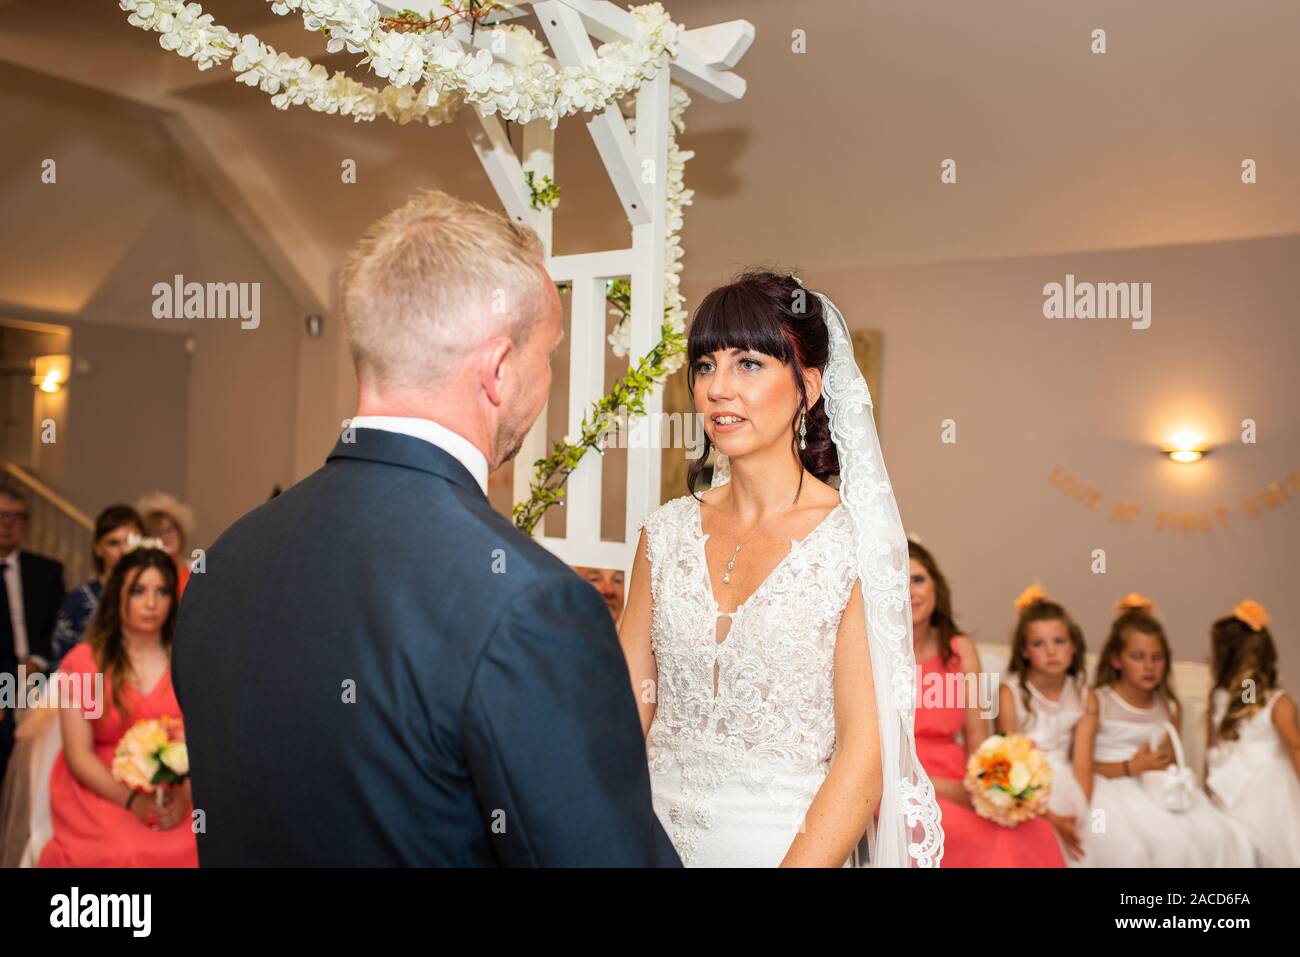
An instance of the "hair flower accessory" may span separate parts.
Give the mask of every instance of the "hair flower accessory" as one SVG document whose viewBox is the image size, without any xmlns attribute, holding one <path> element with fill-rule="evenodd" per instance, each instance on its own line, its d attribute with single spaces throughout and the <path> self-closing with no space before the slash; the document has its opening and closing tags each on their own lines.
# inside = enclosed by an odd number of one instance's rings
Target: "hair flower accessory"
<svg viewBox="0 0 1300 957">
<path fill-rule="evenodd" d="M 1122 612 L 1132 610 L 1151 611 L 1153 604 L 1152 600 L 1136 592 L 1131 592 L 1118 602 L 1115 607 L 1118 611 Z"/>
<path fill-rule="evenodd" d="M 1259 602 L 1252 600 L 1244 600 L 1237 603 L 1233 609 L 1233 616 L 1246 624 L 1255 632 L 1260 632 L 1270 623 L 1271 617 Z"/>
<path fill-rule="evenodd" d="M 1048 600 L 1048 595 L 1040 583 L 1036 582 L 1023 590 L 1014 603 L 1015 608 L 1019 611 L 1023 610 L 1036 602 Z"/>
<path fill-rule="evenodd" d="M 154 537 L 146 537 L 134 532 L 128 534 L 126 544 L 123 550 L 123 555 L 142 548 L 153 549 L 161 551 L 165 551 L 165 546 L 161 539 Z"/>
</svg>

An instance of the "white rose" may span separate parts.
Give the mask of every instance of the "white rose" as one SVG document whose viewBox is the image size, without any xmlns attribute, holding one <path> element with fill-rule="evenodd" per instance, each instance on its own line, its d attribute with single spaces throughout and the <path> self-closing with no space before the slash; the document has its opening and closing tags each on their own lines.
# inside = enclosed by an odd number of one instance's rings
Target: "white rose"
<svg viewBox="0 0 1300 957">
<path fill-rule="evenodd" d="M 163 765 L 178 776 L 188 775 L 189 769 L 187 745 L 183 742 L 176 742 L 166 746 L 160 753 L 160 759 Z"/>
</svg>

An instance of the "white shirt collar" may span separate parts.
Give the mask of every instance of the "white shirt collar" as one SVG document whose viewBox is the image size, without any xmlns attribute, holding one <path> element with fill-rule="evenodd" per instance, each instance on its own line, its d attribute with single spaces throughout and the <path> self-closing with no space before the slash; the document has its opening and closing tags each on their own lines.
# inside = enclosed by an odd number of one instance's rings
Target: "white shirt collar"
<svg viewBox="0 0 1300 957">
<path fill-rule="evenodd" d="M 350 425 L 355 428 L 368 428 L 406 435 L 426 441 L 442 449 L 459 461 L 475 479 L 486 497 L 488 493 L 488 463 L 485 455 L 465 437 L 434 421 L 417 417 L 368 415 L 352 417 Z"/>
</svg>

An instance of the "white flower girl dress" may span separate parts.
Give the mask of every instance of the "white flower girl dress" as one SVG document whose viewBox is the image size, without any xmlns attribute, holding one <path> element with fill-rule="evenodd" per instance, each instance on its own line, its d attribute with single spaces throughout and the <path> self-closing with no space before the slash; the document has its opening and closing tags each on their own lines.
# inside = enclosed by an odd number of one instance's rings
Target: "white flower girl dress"
<svg viewBox="0 0 1300 957">
<path fill-rule="evenodd" d="M 1255 854 L 1246 831 L 1217 809 L 1192 780 L 1183 779 L 1184 788 L 1176 785 L 1177 765 L 1131 777 L 1109 778 L 1094 774 L 1091 821 L 1084 834 L 1086 861 L 1092 867 L 1249 867 L 1255 865 Z M 1160 697 L 1150 708 L 1139 708 L 1124 701 L 1112 687 L 1097 689 L 1100 723 L 1094 743 L 1095 762 L 1118 762 L 1132 759 L 1144 742 L 1158 748 L 1172 726 L 1169 709 Z M 1172 810 L 1175 795 L 1182 801 L 1185 810 Z"/>
<path fill-rule="evenodd" d="M 1284 692 L 1277 689 L 1268 695 L 1265 706 L 1237 724 L 1238 739 L 1222 740 L 1207 752 L 1207 784 L 1217 805 L 1248 832 L 1264 867 L 1300 867 L 1300 782 L 1272 720 L 1273 709 Z M 1229 693 L 1221 688 L 1215 690 L 1211 701 L 1213 720 L 1216 727 L 1221 723 L 1228 707 Z"/>
<path fill-rule="evenodd" d="M 1018 733 L 1029 735 L 1044 754 L 1053 771 L 1049 808 L 1056 815 L 1075 818 L 1077 831 L 1081 836 L 1089 824 L 1089 803 L 1073 772 L 1072 759 L 1072 745 L 1074 729 L 1083 714 L 1084 689 L 1081 683 L 1067 678 L 1059 701 L 1049 699 L 1020 675 L 1010 674 L 1003 679 L 1012 693 L 1015 704 Z M 1084 862 L 1072 860 L 1062 842 L 1061 849 L 1068 866 L 1081 866 Z M 1023 697 L 1023 687 L 1029 688 L 1031 704 L 1027 710 Z"/>
</svg>

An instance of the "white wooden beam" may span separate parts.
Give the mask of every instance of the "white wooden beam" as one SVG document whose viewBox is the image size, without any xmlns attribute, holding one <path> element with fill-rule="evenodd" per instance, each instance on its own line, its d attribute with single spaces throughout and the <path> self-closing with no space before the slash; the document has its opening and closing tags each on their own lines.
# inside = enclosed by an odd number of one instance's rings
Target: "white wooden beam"
<svg viewBox="0 0 1300 957">
<path fill-rule="evenodd" d="M 536 183 L 543 177 L 555 178 L 554 148 L 555 132 L 546 120 L 535 120 L 523 126 L 523 150 L 522 169 L 525 175 L 532 172 Z M 550 258 L 552 250 L 553 212 L 549 207 L 533 211 L 533 226 L 542 241 L 546 257 Z"/>
<path fill-rule="evenodd" d="M 664 313 L 667 161 L 669 110 L 671 92 L 669 74 L 660 71 L 654 78 L 643 83 L 636 94 L 637 149 L 649 162 L 654 174 L 650 186 L 651 222 L 633 227 L 634 270 L 631 277 L 631 319 L 629 343 L 632 363 L 647 354 L 661 339 Z M 637 542 L 639 521 L 660 503 L 663 452 L 660 434 L 663 388 L 652 389 L 644 401 L 646 418 L 637 420 L 630 428 L 645 429 L 647 441 L 629 441 L 627 464 L 627 510 L 625 520 L 625 541 Z"/>
<path fill-rule="evenodd" d="M 604 393 L 604 378 L 606 307 L 604 280 L 588 275 L 575 280 L 571 286 L 569 393 L 567 432 L 574 435 L 579 433 L 583 417 L 587 414 L 594 400 Z M 589 450 L 569 477 L 566 495 L 566 538 L 579 543 L 600 541 L 601 528 L 603 456 Z"/>
<path fill-rule="evenodd" d="M 533 462 L 546 456 L 548 451 L 547 432 L 549 400 L 524 438 L 514 461 L 513 472 L 513 502 L 525 501 L 529 497 Z M 538 120 L 524 125 L 522 170 L 533 172 L 536 177 L 547 175 L 554 178 L 554 131 L 545 120 Z M 553 212 L 549 208 L 534 211 L 534 227 L 542 241 L 548 266 L 552 259 Z M 540 535 L 543 530 L 544 522 L 539 522 L 535 532 Z"/>
<path fill-rule="evenodd" d="M 552 256 L 548 262 L 548 270 L 552 279 L 557 282 L 570 282 L 581 276 L 612 277 L 631 277 L 635 265 L 636 249 L 629 249 L 602 251 L 592 253 Z"/>
<path fill-rule="evenodd" d="M 642 170 L 640 160 L 625 122 L 616 105 L 594 116 L 587 126 L 630 223 L 637 225 L 649 222 L 648 197 L 641 184 Z M 558 61 L 565 66 L 581 66 L 592 62 L 597 58 L 582 18 L 562 0 L 544 0 L 535 4 L 538 17 Z"/>
<path fill-rule="evenodd" d="M 713 25 L 684 31 L 680 41 L 695 53 L 707 66 L 717 69 L 733 69 L 752 45 L 756 32 L 753 24 L 745 20 L 733 20 Z"/>
<path fill-rule="evenodd" d="M 713 56 L 713 47 L 706 47 L 705 52 L 694 49 L 701 37 L 690 38 L 691 31 L 686 31 L 677 56 L 670 65 L 673 80 L 717 102 L 731 102 L 741 99 L 745 94 L 747 85 L 744 78 L 711 65 L 706 57 Z M 563 4 L 579 14 L 588 33 L 603 42 L 632 39 L 638 35 L 638 22 L 629 11 L 606 0 L 551 0 Z M 729 67 L 738 63 L 748 45 L 729 52 L 735 60 Z M 742 20 L 731 23 L 747 24 L 751 41 L 754 30 L 752 24 Z M 535 3 L 541 20 L 541 3 Z"/>
<path fill-rule="evenodd" d="M 538 542 L 567 564 L 610 569 L 621 569 L 629 575 L 635 554 L 636 538 L 630 543 L 604 541 L 594 542 L 575 542 L 566 538 L 548 537 L 538 537 Z"/>
<path fill-rule="evenodd" d="M 674 80 L 716 102 L 727 103 L 739 101 L 747 93 L 747 81 L 739 75 L 710 67 L 689 45 L 683 43 L 670 66 L 670 73 Z"/>
<path fill-rule="evenodd" d="M 509 141 L 505 126 L 498 115 L 482 116 L 473 107 L 462 111 L 461 123 L 488 177 L 511 219 L 518 223 L 536 228 L 536 220 L 522 166 Z"/>
</svg>

